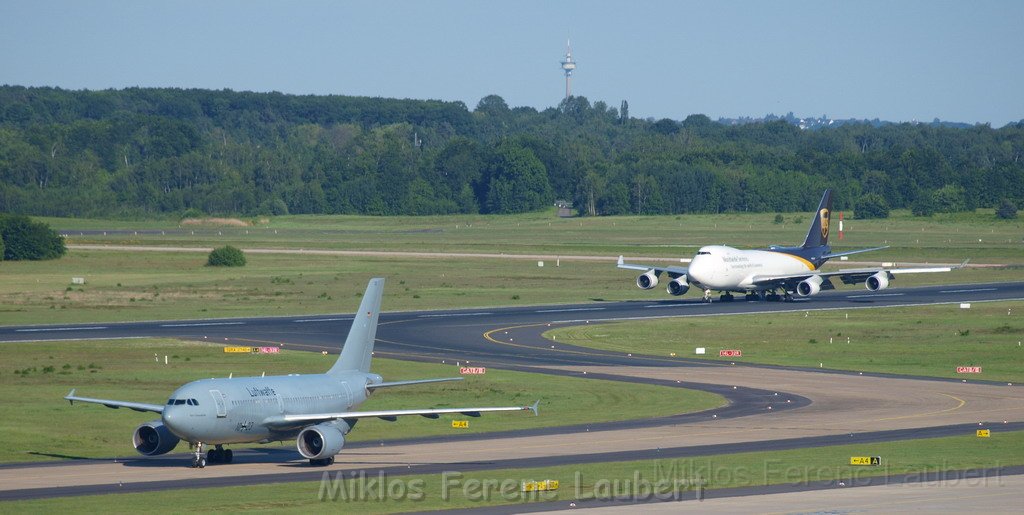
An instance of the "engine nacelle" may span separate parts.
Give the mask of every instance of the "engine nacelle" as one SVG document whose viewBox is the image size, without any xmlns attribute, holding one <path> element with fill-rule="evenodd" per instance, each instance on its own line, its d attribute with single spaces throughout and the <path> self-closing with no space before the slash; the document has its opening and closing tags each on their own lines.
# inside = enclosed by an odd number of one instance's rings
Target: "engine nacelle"
<svg viewBox="0 0 1024 515">
<path fill-rule="evenodd" d="M 676 296 L 680 296 L 684 294 L 688 291 L 689 287 L 686 276 L 685 275 L 674 279 L 667 284 L 666 291 L 671 295 Z"/>
<path fill-rule="evenodd" d="M 821 276 L 814 275 L 797 284 L 796 291 L 797 294 L 804 297 L 814 295 L 820 292 L 823 280 Z"/>
<path fill-rule="evenodd" d="M 176 436 L 158 419 L 144 423 L 137 427 L 133 434 L 133 446 L 140 454 L 148 456 L 161 455 L 169 452 L 176 447 L 180 439 Z"/>
<path fill-rule="evenodd" d="M 323 423 L 307 428 L 300 432 L 297 438 L 297 450 L 305 459 L 325 459 L 330 458 L 339 453 L 345 444 L 344 429 L 333 423 Z"/>
<path fill-rule="evenodd" d="M 889 281 L 888 272 L 883 270 L 867 278 L 865 285 L 868 290 L 875 291 L 886 289 L 889 285 Z"/>
<path fill-rule="evenodd" d="M 659 281 L 658 274 L 656 274 L 654 270 L 651 270 L 639 276 L 636 281 L 637 286 L 642 289 L 647 290 L 651 289 L 657 286 Z"/>
</svg>

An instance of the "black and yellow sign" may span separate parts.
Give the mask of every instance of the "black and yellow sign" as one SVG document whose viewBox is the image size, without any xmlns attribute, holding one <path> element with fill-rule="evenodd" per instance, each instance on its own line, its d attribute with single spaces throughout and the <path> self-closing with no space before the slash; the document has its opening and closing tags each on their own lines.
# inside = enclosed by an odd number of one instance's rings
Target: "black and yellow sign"
<svg viewBox="0 0 1024 515">
<path fill-rule="evenodd" d="M 452 427 L 455 428 L 461 428 L 465 429 L 469 427 L 469 421 L 467 420 L 453 420 L 452 423 Z"/>
<path fill-rule="evenodd" d="M 977 437 L 984 438 L 989 438 L 991 433 L 989 429 L 980 429 L 976 431 L 976 433 Z"/>
<path fill-rule="evenodd" d="M 224 347 L 224 353 L 253 353 L 253 347 Z"/>
<path fill-rule="evenodd" d="M 881 463 L 881 458 L 878 456 L 859 456 L 855 457 L 850 457 L 850 465 L 861 466 L 879 466 Z"/>
<path fill-rule="evenodd" d="M 550 480 L 538 481 L 524 481 L 522 484 L 522 491 L 525 492 L 558 490 L 559 486 L 559 480 Z"/>
</svg>

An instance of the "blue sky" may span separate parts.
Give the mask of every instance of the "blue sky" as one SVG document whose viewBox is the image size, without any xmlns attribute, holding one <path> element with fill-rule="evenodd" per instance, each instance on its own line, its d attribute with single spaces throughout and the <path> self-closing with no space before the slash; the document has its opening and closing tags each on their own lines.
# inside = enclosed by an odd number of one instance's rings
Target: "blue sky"
<svg viewBox="0 0 1024 515">
<path fill-rule="evenodd" d="M 0 4 L 0 84 L 98 89 L 130 87 L 188 87 L 312 94 L 333 94 L 464 101 L 472 109 L 483 95 L 499 94 L 511 105 L 544 108 L 556 105 L 564 94 L 564 79 L 559 65 L 568 35 L 578 64 L 573 92 L 615 106 L 628 99 L 631 116 L 680 119 L 697 112 L 717 117 L 760 116 L 768 113 L 902 121 L 939 119 L 1001 126 L 1024 118 L 1024 1 L 716 1 L 712 2 L 392 1 L 109 1 L 3 0 Z"/>
</svg>

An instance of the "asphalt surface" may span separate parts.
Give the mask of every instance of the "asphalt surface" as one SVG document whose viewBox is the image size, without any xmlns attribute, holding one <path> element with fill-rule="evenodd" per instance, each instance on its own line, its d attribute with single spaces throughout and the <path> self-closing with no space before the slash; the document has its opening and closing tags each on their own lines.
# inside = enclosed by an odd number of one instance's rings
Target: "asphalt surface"
<svg viewBox="0 0 1024 515">
<path fill-rule="evenodd" d="M 659 435 L 714 413 L 622 422 L 441 439 L 418 439 L 387 444 L 390 451 L 456 444 L 466 448 L 476 438 L 481 445 L 481 459 L 467 461 L 424 459 L 402 466 L 355 462 L 350 465 L 364 469 L 427 473 L 435 470 L 474 470 L 563 465 L 650 457 L 716 454 L 727 448 L 734 452 L 852 443 L 848 438 L 877 438 L 881 441 L 925 436 L 918 428 L 883 429 L 892 423 L 856 433 L 808 434 L 793 438 L 778 438 L 784 432 L 760 420 L 772 402 L 776 412 L 798 413 L 797 407 L 820 408 L 826 416 L 850 407 L 826 407 L 814 394 L 831 382 L 824 373 L 773 367 L 744 366 L 762 371 L 763 379 L 743 386 L 738 379 L 749 374 L 740 371 L 731 387 L 713 379 L 738 368 L 698 360 L 623 354 L 554 344 L 538 336 L 551 325 L 662 317 L 717 316 L 742 313 L 865 308 L 1024 299 L 1024 283 L 893 288 L 877 293 L 844 288 L 795 302 L 714 302 L 708 305 L 692 298 L 574 305 L 389 313 L 382 314 L 375 355 L 407 359 L 469 363 L 475 365 L 577 375 L 591 367 L 590 376 L 703 389 L 726 395 L 731 404 L 713 415 L 743 421 L 744 430 L 773 430 L 737 443 L 648 446 L 625 443 L 621 450 L 601 450 L 601 436 L 578 452 L 525 454 L 500 460 L 482 450 L 501 440 L 527 439 L 545 435 L 569 436 L 604 432 L 612 442 L 618 433 Z M 351 314 L 265 318 L 9 327 L 0 328 L 0 342 L 152 336 L 215 340 L 227 344 L 267 344 L 307 350 L 336 352 L 351 321 Z M 187 488 L 319 479 L 323 470 L 258 473 L 227 473 L 217 477 L 162 479 L 155 472 L 172 468 L 180 472 L 187 457 L 177 455 L 161 458 L 135 459 L 115 466 L 121 468 L 144 466 L 150 480 L 125 488 L 125 482 L 57 485 L 41 488 L 0 489 L 0 499 L 29 498 L 174 488 Z M 930 435 L 964 434 L 968 418 L 946 420 L 933 416 L 962 408 L 943 406 L 940 396 L 958 398 L 937 391 L 934 399 L 921 399 Z M 296 455 L 264 448 L 236 454 L 239 463 L 268 461 L 292 468 Z M 72 471 L 104 460 L 1 466 L 0 470 L 16 474 L 36 469 Z M 1018 428 L 1012 420 L 1024 420 L 1016 404 L 989 406 L 984 399 L 1003 396 L 986 392 L 971 404 L 1012 414 L 1005 429 Z M 783 378 L 814 378 L 787 391 L 773 374 Z M 701 380 L 679 380 L 679 367 L 692 368 L 685 378 L 703 372 Z M 949 383 L 915 378 L 913 385 Z M 900 381 L 899 376 L 883 375 L 879 381 Z M 790 403 L 780 404 L 772 398 L 781 393 Z M 850 381 L 872 381 L 871 377 L 850 377 Z M 657 369 L 666 369 L 667 377 L 655 377 Z M 624 374 L 617 372 L 626 367 L 638 372 Z M 353 444 L 343 454 L 361 449 Z M 70 472 L 71 481 L 83 476 Z M 871 394 L 862 392 L 868 405 Z"/>
</svg>

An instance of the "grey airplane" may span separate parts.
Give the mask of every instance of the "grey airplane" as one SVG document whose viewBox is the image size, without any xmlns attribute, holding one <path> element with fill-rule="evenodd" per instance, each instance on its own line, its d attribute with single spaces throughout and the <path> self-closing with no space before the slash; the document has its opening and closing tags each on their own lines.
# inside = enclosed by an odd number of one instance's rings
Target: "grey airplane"
<svg viewBox="0 0 1024 515">
<path fill-rule="evenodd" d="M 133 445 L 138 452 L 148 456 L 164 454 L 174 449 L 181 439 L 187 441 L 194 452 L 192 467 L 205 467 L 207 463 L 231 463 L 233 451 L 223 448 L 224 444 L 263 443 L 295 439 L 298 452 L 314 466 L 330 465 L 345 443 L 345 438 L 359 419 L 372 417 L 394 422 L 399 416 L 415 415 L 435 419 L 444 414 L 459 414 L 476 417 L 484 412 L 531 411 L 536 415 L 539 401 L 530 406 L 486 407 L 365 411 L 353 411 L 377 389 L 427 383 L 462 380 L 462 377 L 388 382 L 370 370 L 384 282 L 383 277 L 370 280 L 338 359 L 325 374 L 204 379 L 188 383 L 175 390 L 165 405 L 80 397 L 73 390 L 64 398 L 72 403 L 76 401 L 161 414 L 160 418 L 140 425 L 133 434 Z M 204 457 L 203 446 L 214 446 Z"/>
</svg>

